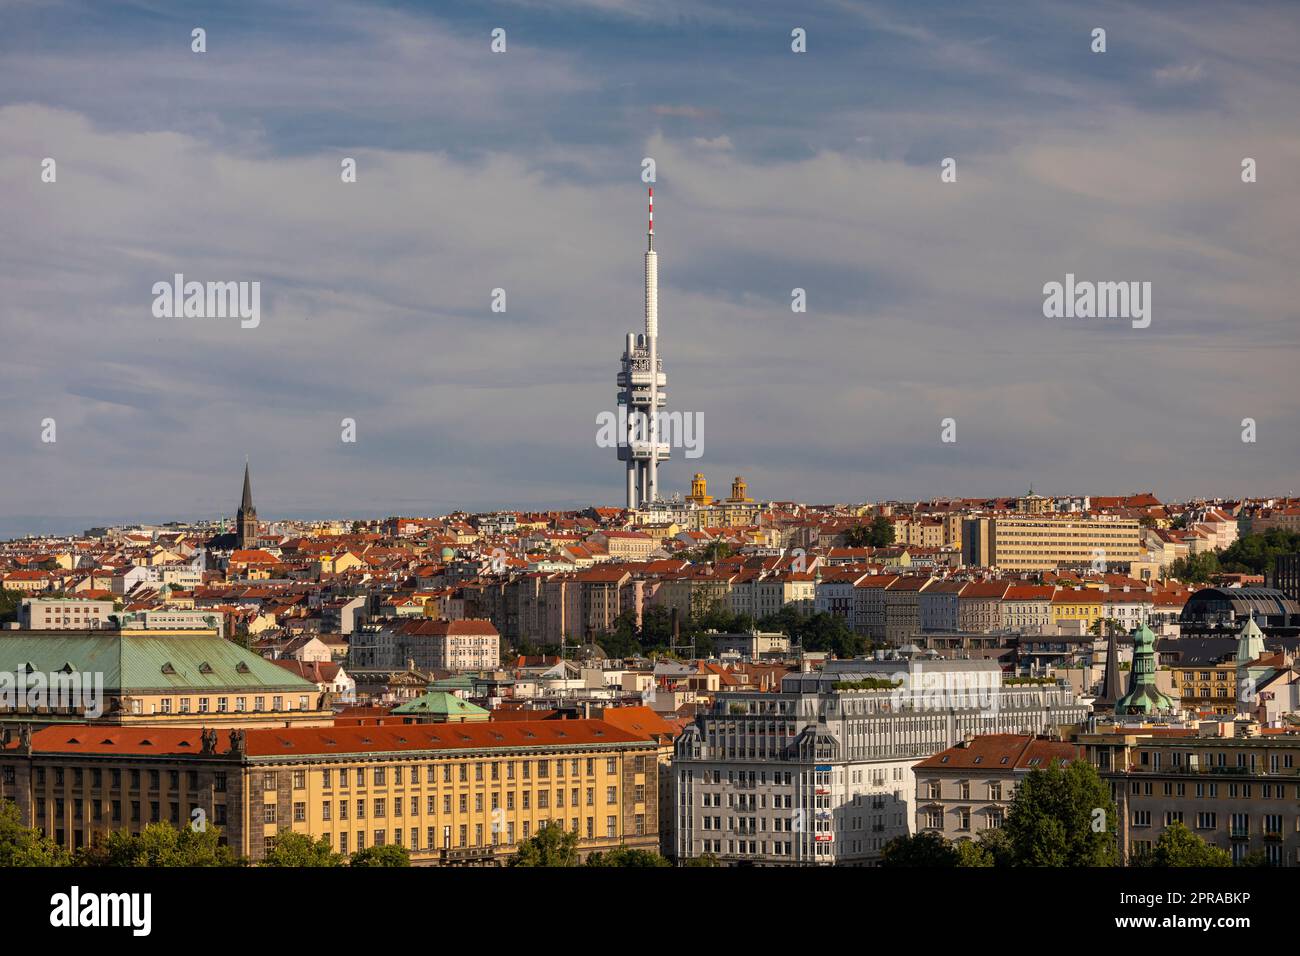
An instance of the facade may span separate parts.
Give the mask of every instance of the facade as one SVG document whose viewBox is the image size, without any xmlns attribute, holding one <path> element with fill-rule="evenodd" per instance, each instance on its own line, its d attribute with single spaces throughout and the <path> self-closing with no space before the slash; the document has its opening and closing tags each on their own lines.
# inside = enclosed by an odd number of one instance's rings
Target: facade
<svg viewBox="0 0 1300 956">
<path fill-rule="evenodd" d="M 916 832 L 936 832 L 951 841 L 974 838 L 981 830 L 1000 828 L 1005 821 L 1020 780 L 1032 770 L 1047 767 L 1055 760 L 1064 765 L 1079 756 L 1080 748 L 1073 744 L 1030 735 L 996 734 L 967 739 L 920 762 L 913 768 L 917 786 L 916 803 Z"/>
<path fill-rule="evenodd" d="M 1141 527 L 1136 519 L 1018 514 L 966 518 L 963 527 L 963 562 L 970 566 L 993 567 L 1008 571 L 1040 571 L 1061 568 L 1122 567 L 1141 558 Z"/>
<path fill-rule="evenodd" d="M 972 734 L 1056 731 L 1082 722 L 1089 711 L 1063 683 L 1002 686 L 1001 671 L 995 662 L 897 659 L 833 661 L 821 673 L 786 675 L 779 693 L 723 692 L 677 739 L 674 761 L 673 853 L 679 861 L 711 852 L 726 864 L 791 865 L 874 865 L 888 840 L 910 833 L 916 807 L 912 765 Z"/>
<path fill-rule="evenodd" d="M 1300 554 L 1291 554 L 1287 555 L 1279 555 L 1275 559 L 1270 586 L 1280 591 L 1291 600 L 1300 602 Z"/>
<path fill-rule="evenodd" d="M 1197 736 L 1195 731 L 1143 731 L 1087 734 L 1079 738 L 1087 757 L 1111 785 L 1117 807 L 1121 846 L 1126 858 L 1152 848 L 1165 828 L 1178 821 L 1208 842 L 1229 852 L 1236 863 L 1252 853 L 1260 853 L 1268 863 L 1278 866 L 1300 866 L 1300 736 L 1292 734 L 1236 737 L 1233 723 L 1213 727 L 1227 732 L 1228 736 Z"/>
<path fill-rule="evenodd" d="M 62 726 L 10 735 L 0 748 L 0 795 L 17 803 L 25 824 L 37 827 L 70 850 L 118 828 L 137 831 L 150 822 L 188 823 L 198 808 L 239 854 L 258 861 L 282 828 L 328 840 L 335 851 L 347 853 L 390 842 L 410 849 L 413 863 L 499 865 L 548 820 L 578 834 L 580 856 L 621 846 L 653 850 L 658 847 L 657 743 L 599 720 L 551 720 L 233 731 L 228 735 L 194 728 Z"/>
<path fill-rule="evenodd" d="M 112 625 L 108 617 L 114 613 L 114 602 L 110 600 L 95 600 L 71 597 L 56 598 L 23 598 L 18 609 L 18 625 L 23 630 L 81 630 L 102 628 Z"/>
<path fill-rule="evenodd" d="M 350 663 L 357 667 L 372 668 L 399 668 L 412 662 L 415 668 L 424 671 L 442 670 L 455 672 L 494 669 L 500 665 L 499 634 L 490 621 L 478 619 L 466 619 L 453 621 L 435 620 L 419 617 L 374 628 L 364 628 L 355 636 Z"/>
</svg>

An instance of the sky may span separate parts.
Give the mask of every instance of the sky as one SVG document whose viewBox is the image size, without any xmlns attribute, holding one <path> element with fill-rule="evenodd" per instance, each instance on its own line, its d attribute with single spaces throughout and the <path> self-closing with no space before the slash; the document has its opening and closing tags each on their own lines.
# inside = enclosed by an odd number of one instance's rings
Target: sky
<svg viewBox="0 0 1300 956">
<path fill-rule="evenodd" d="M 0 2 L 0 535 L 71 530 L 112 522 L 221 517 L 236 509 L 247 457 L 260 517 L 354 517 L 621 504 L 624 469 L 598 441 L 597 414 L 613 410 L 624 334 L 642 327 L 643 158 L 654 158 L 661 343 L 670 408 L 702 417 L 703 455 L 661 466 L 661 491 L 685 493 L 696 470 L 718 491 L 743 474 L 754 497 L 815 503 L 1013 494 L 1114 494 L 1152 490 L 1164 499 L 1300 493 L 1300 236 L 1295 226 L 1300 188 L 1300 6 L 1294 3 L 734 2 L 711 0 L 518 0 L 498 3 Z M 152 286 L 179 273 L 188 280 L 260 282 L 261 323 L 154 316 Z M 1045 318 L 1043 286 L 1073 273 L 1079 280 L 1151 282 L 1150 327 L 1119 318 Z M 342 182 L 343 158 L 356 159 L 357 182 Z M 194 28 L 206 30 L 206 53 L 191 51 Z M 1245 157 L 1256 160 L 1257 182 L 1241 181 Z M 806 31 L 806 53 L 791 50 L 793 29 Z M 1092 52 L 1094 28 L 1106 30 L 1106 52 Z M 354 419 L 356 442 L 342 442 L 342 419 Z M 794 288 L 805 289 L 807 311 L 791 310 Z M 506 312 L 491 311 L 495 288 L 506 290 Z M 43 159 L 55 159 L 55 182 L 42 181 Z"/>
</svg>

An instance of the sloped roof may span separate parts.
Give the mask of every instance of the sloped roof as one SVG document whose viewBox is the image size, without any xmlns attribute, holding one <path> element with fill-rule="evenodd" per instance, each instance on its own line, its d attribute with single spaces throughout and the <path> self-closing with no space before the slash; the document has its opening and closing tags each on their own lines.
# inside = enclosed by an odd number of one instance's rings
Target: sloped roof
<svg viewBox="0 0 1300 956">
<path fill-rule="evenodd" d="M 392 709 L 392 714 L 427 714 L 458 717 L 487 719 L 490 713 L 485 709 L 444 691 L 432 691 L 402 704 Z"/>
<path fill-rule="evenodd" d="M 246 754 L 251 757 L 276 757 L 330 754 L 387 753 L 454 750 L 533 749 L 615 745 L 654 746 L 648 739 L 600 720 L 579 720 L 482 722 L 441 724 L 436 723 L 245 729 Z M 51 753 L 128 754 L 196 754 L 201 751 L 200 728 L 149 727 L 125 728 L 84 725 L 55 725 L 32 733 L 33 751 Z M 226 734 L 218 737 L 218 752 L 228 751 Z M 10 750 L 21 746 L 16 738 L 7 745 Z"/>
<path fill-rule="evenodd" d="M 315 691 L 315 685 L 279 666 L 223 638 L 203 635 L 162 637 L 108 634 L 104 635 L 64 635 L 48 631 L 43 636 L 27 635 L 0 638 L 0 671 L 18 672 L 29 664 L 37 672 L 50 673 L 62 670 L 68 665 L 81 673 L 102 673 L 104 690 L 128 692 L 152 690 L 181 692 L 231 688 L 272 689 L 298 692 Z"/>
</svg>

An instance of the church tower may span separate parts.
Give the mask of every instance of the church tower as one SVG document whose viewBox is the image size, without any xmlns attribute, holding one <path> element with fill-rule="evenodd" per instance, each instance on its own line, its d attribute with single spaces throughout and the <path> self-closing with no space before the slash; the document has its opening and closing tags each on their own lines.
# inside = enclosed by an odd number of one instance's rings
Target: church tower
<svg viewBox="0 0 1300 956">
<path fill-rule="evenodd" d="M 247 462 L 246 463 L 241 503 L 238 510 L 236 527 L 237 547 L 241 549 L 253 549 L 257 547 L 258 527 L 256 512 L 252 499 L 249 466 Z"/>
</svg>

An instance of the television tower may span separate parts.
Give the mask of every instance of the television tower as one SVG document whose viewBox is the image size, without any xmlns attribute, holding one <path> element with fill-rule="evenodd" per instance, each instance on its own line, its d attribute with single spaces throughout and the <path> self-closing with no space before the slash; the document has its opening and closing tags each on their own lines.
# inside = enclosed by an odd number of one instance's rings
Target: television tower
<svg viewBox="0 0 1300 956">
<path fill-rule="evenodd" d="M 626 500 L 628 509 L 644 507 L 659 499 L 657 465 L 670 457 L 670 445 L 659 440 L 658 411 L 666 405 L 666 378 L 658 355 L 657 272 L 657 255 L 654 244 L 653 185 L 648 190 L 647 250 L 644 257 L 644 334 L 627 333 L 625 350 L 617 380 L 619 405 L 626 410 L 626 432 L 617 449 L 619 461 L 626 462 Z"/>
</svg>

